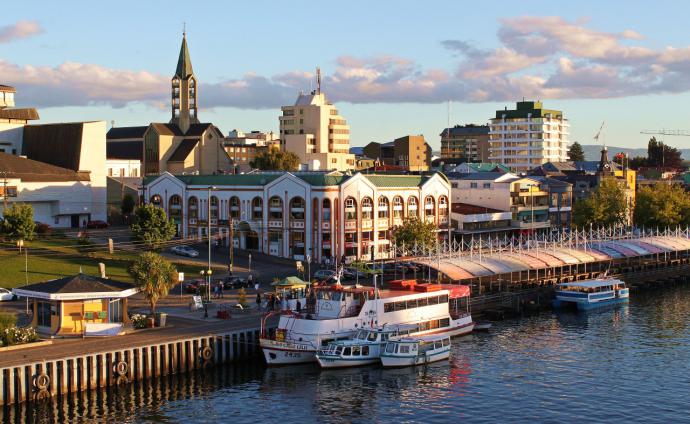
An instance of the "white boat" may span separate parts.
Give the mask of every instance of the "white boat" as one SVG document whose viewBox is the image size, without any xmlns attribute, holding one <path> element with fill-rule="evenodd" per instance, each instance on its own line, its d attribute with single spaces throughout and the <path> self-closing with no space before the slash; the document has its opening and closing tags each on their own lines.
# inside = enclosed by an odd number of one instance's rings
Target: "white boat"
<svg viewBox="0 0 690 424">
<path fill-rule="evenodd" d="M 268 365 L 290 364 L 316 361 L 317 351 L 333 342 L 352 338 L 360 330 L 400 324 L 412 324 L 416 327 L 409 333 L 414 335 L 437 334 L 456 336 L 470 333 L 474 325 L 468 306 L 470 290 L 468 286 L 454 285 L 414 284 L 412 280 L 389 282 L 390 290 L 376 290 L 372 287 L 345 287 L 338 285 L 315 289 L 305 311 L 299 313 L 288 311 L 281 314 L 275 334 L 269 334 L 263 319 L 260 346 Z"/>
<path fill-rule="evenodd" d="M 598 278 L 592 279 L 558 284 L 556 288 L 555 299 L 552 304 L 556 308 L 571 306 L 576 306 L 578 310 L 588 310 L 613 304 L 629 302 L 629 290 L 623 281 L 615 278 Z"/>
<path fill-rule="evenodd" d="M 363 329 L 359 330 L 355 337 L 351 339 L 337 341 L 329 343 L 326 347 L 319 349 L 315 356 L 317 361 L 322 368 L 340 368 L 367 365 L 380 362 L 380 355 L 387 341 L 391 337 L 403 335 L 419 330 L 417 324 L 409 324 L 407 325 L 401 325 L 385 326 L 374 329 Z"/>
<path fill-rule="evenodd" d="M 447 335 L 429 335 L 427 336 L 410 336 L 390 338 L 381 354 L 381 362 L 384 367 L 402 367 L 426 364 L 443 360 L 449 358 L 451 345 L 450 337 Z"/>
</svg>

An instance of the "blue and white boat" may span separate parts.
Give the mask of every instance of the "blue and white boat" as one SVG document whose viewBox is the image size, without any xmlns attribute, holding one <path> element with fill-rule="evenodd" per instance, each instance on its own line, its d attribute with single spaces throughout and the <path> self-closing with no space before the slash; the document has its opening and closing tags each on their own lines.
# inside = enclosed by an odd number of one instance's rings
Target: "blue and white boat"
<svg viewBox="0 0 690 424">
<path fill-rule="evenodd" d="M 450 335 L 436 334 L 437 335 L 393 337 L 389 339 L 385 346 L 384 350 L 381 354 L 381 362 L 384 368 L 421 365 L 448 359 L 450 355 L 451 345 Z"/>
<path fill-rule="evenodd" d="M 578 310 L 588 310 L 609 305 L 620 303 L 624 303 L 629 301 L 629 290 L 623 281 L 615 278 L 599 278 L 594 279 L 557 284 L 553 307 L 558 308 L 572 306 L 576 306 Z"/>
</svg>

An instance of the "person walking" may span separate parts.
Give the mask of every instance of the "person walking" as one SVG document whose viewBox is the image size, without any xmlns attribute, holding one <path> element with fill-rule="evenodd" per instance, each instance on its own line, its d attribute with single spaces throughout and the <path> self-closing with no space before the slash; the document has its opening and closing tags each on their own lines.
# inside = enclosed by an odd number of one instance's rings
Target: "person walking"
<svg viewBox="0 0 690 424">
<path fill-rule="evenodd" d="M 261 311 L 261 294 L 257 292 L 256 298 L 257 310 L 260 311 Z"/>
<path fill-rule="evenodd" d="M 219 292 L 220 298 L 224 298 L 224 285 L 223 281 L 220 281 L 218 285 L 219 285 Z"/>
<path fill-rule="evenodd" d="M 299 312 L 301 311 L 301 303 L 299 299 L 297 299 L 296 302 L 296 311 Z"/>
</svg>

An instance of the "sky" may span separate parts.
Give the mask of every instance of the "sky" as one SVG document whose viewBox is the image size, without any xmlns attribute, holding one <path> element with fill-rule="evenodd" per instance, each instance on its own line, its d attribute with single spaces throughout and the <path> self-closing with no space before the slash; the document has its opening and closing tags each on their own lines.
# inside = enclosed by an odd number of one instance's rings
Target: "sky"
<svg viewBox="0 0 690 424">
<path fill-rule="evenodd" d="M 195 74 L 201 85 L 199 90 L 200 120 L 216 124 L 226 135 L 231 129 L 277 131 L 280 106 L 293 104 L 299 92 L 313 89 L 315 68 L 320 65 L 323 76 L 322 90 L 351 124 L 351 146 L 362 146 L 371 141 L 388 141 L 407 134 L 423 134 L 434 149 L 440 149 L 440 133 L 447 124 L 486 123 L 498 109 L 512 108 L 518 100 L 541 100 L 546 108 L 562 110 L 571 123 L 570 139 L 589 145 L 604 121 L 603 141 L 612 146 L 644 147 L 649 137 L 640 130 L 690 129 L 690 44 L 686 24 L 690 4 L 667 1 L 526 1 L 410 1 L 284 2 L 259 0 L 245 1 L 135 1 L 99 2 L 74 0 L 66 2 L 44 1 L 8 2 L 0 17 L 0 83 L 17 87 L 16 107 L 37 107 L 43 123 L 94 120 L 115 121 L 117 127 L 169 121 L 169 84 L 177 62 L 184 23 Z M 689 148 L 690 138 L 661 137 L 668 145 Z"/>
</svg>

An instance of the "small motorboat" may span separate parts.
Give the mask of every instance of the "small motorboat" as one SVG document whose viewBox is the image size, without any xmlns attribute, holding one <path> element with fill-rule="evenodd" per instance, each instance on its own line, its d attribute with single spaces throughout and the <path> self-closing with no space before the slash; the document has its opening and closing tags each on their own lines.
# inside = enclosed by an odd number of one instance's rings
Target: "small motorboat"
<svg viewBox="0 0 690 424">
<path fill-rule="evenodd" d="M 482 322 L 480 323 L 476 323 L 474 326 L 473 331 L 476 332 L 488 332 L 492 326 L 492 324 L 488 322 Z"/>
<path fill-rule="evenodd" d="M 381 362 L 384 367 L 400 367 L 420 365 L 440 361 L 449 358 L 450 354 L 451 343 L 449 335 L 427 335 L 429 336 L 407 337 L 394 337 L 389 339 L 384 350 L 381 354 Z"/>
<path fill-rule="evenodd" d="M 553 306 L 556 308 L 561 308 L 569 306 L 574 306 L 579 310 L 588 310 L 619 303 L 625 303 L 629 301 L 629 290 L 623 281 L 618 279 L 608 277 L 557 284 Z"/>
</svg>

